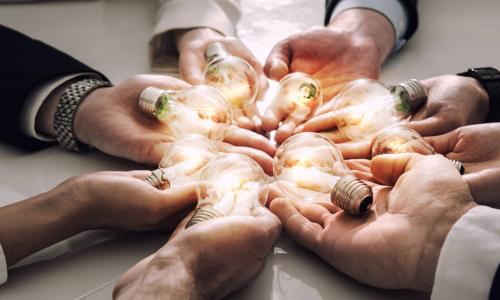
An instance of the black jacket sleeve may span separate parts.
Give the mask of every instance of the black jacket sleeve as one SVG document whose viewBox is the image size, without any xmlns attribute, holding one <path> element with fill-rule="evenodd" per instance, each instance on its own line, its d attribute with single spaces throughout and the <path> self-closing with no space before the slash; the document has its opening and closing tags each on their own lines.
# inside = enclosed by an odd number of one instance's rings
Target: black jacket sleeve
<svg viewBox="0 0 500 300">
<path fill-rule="evenodd" d="M 408 27 L 405 33 L 404 38 L 408 41 L 416 31 L 418 27 L 418 19 L 417 0 L 399 0 L 405 7 L 409 18 L 408 23 Z M 341 0 L 326 0 L 326 12 L 324 24 L 327 25 L 334 10 L 334 9 Z"/>
<path fill-rule="evenodd" d="M 28 95 L 38 86 L 51 80 L 67 75 L 86 72 L 99 73 L 68 55 L 50 46 L 4 26 L 0 25 L 0 109 L 0 141 L 29 150 L 39 149 L 50 144 L 28 137 L 22 133 L 20 123 L 22 109 Z"/>
</svg>

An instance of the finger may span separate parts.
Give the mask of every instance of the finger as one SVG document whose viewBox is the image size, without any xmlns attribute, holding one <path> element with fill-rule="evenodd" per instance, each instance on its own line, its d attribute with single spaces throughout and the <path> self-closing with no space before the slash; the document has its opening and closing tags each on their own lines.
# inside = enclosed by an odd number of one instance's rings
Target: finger
<svg viewBox="0 0 500 300">
<path fill-rule="evenodd" d="M 273 131 L 273 130 L 277 129 L 280 123 L 287 115 L 286 111 L 284 109 L 275 98 L 271 104 L 265 111 L 262 120 L 262 125 L 263 129 L 267 132 Z"/>
<path fill-rule="evenodd" d="M 249 49 L 239 39 L 233 38 L 225 38 L 228 42 L 227 45 L 231 54 L 239 57 L 243 59 L 249 63 L 254 69 L 258 76 L 263 75 L 263 67 L 259 60 L 255 57 Z"/>
<path fill-rule="evenodd" d="M 349 160 L 345 160 L 345 162 L 349 169 L 354 170 L 352 171 L 371 172 L 370 165 L 371 167 L 371 162 L 368 160 L 355 160 L 351 159 Z"/>
<path fill-rule="evenodd" d="M 123 147 L 124 151 L 129 151 L 129 154 L 124 156 L 132 158 L 136 162 L 146 163 L 154 165 L 158 165 L 161 160 L 170 147 L 172 139 L 168 136 L 164 134 L 156 133 L 144 133 L 137 136 L 133 136 L 128 139 Z"/>
<path fill-rule="evenodd" d="M 257 101 L 259 101 L 263 99 L 269 87 L 269 83 L 267 78 L 264 74 L 260 74 L 262 75 L 259 75 L 259 90 L 256 97 Z"/>
<path fill-rule="evenodd" d="M 278 144 L 280 144 L 288 138 L 293 135 L 294 129 L 303 121 L 290 117 L 284 121 L 276 131 L 275 140 Z"/>
<path fill-rule="evenodd" d="M 278 187 L 277 182 L 274 182 L 268 185 L 268 200 L 266 205 L 269 206 L 272 201 L 277 198 L 281 198 L 285 197 L 285 195 L 281 189 L 281 188 Z"/>
<path fill-rule="evenodd" d="M 266 153 L 272 157 L 275 154 L 276 148 L 268 139 L 263 136 L 251 131 L 236 127 L 232 125 L 226 136 L 224 141 L 235 146 L 241 146 L 253 148 L 260 150 Z"/>
<path fill-rule="evenodd" d="M 445 155 L 453 151 L 457 144 L 459 139 L 459 129 L 452 131 L 445 134 L 436 136 L 424 137 L 424 140 L 428 142 L 434 149 L 438 153 Z"/>
<path fill-rule="evenodd" d="M 311 222 L 305 217 L 301 215 L 289 201 L 283 198 L 279 198 L 272 201 L 270 208 L 273 213 L 277 215 L 286 231 L 297 241 L 308 249 L 315 250 L 317 246 L 317 241 L 322 231 L 323 227 L 316 223 Z"/>
<path fill-rule="evenodd" d="M 314 113 L 313 116 L 318 116 L 329 112 L 334 110 L 335 102 L 335 98 L 330 100 L 329 100 L 319 107 L 318 108 Z"/>
<path fill-rule="evenodd" d="M 429 136 L 441 134 L 451 131 L 456 128 L 451 123 L 451 121 L 449 125 L 440 118 L 439 115 L 434 115 L 421 120 L 413 120 L 408 123 L 407 126 L 412 129 L 416 131 L 421 135 L 425 137 L 425 136 Z"/>
<path fill-rule="evenodd" d="M 368 181 L 372 182 L 375 180 L 376 180 L 371 172 L 365 172 L 357 170 L 353 170 L 353 174 L 354 174 L 356 178 L 366 181 Z"/>
<path fill-rule="evenodd" d="M 254 129 L 254 125 L 250 118 L 249 118 L 242 113 L 244 112 L 240 109 L 233 109 L 233 118 L 236 122 L 240 128 L 246 129 L 248 130 L 252 130 Z"/>
<path fill-rule="evenodd" d="M 362 117 L 358 111 L 354 108 L 347 107 L 343 109 L 331 111 L 314 117 L 304 123 L 303 131 L 310 131 L 314 132 L 327 131 L 336 128 L 340 126 L 355 125 L 360 122 Z"/>
<path fill-rule="evenodd" d="M 266 208 L 262 207 L 259 207 L 254 210 L 253 214 L 257 218 L 259 225 L 267 231 L 269 235 L 269 240 L 271 241 L 271 245 L 279 236 L 281 229 L 281 223 L 278 217 Z"/>
<path fill-rule="evenodd" d="M 367 159 L 371 158 L 372 154 L 371 143 L 370 141 L 364 141 L 362 142 L 353 142 L 341 143 L 337 144 L 338 149 L 340 150 L 342 154 L 344 159 L 360 159 L 364 158 Z"/>
<path fill-rule="evenodd" d="M 345 136 L 346 135 L 338 130 L 333 130 L 335 131 L 323 132 L 317 132 L 324 137 L 329 139 L 333 142 L 338 144 L 347 142 L 350 140 Z"/>
<path fill-rule="evenodd" d="M 201 84 L 204 80 L 203 71 L 205 67 L 206 63 L 204 58 L 197 55 L 195 51 L 188 51 L 181 54 L 179 58 L 179 70 L 180 76 L 188 82 L 192 84 Z"/>
<path fill-rule="evenodd" d="M 264 67 L 264 71 L 266 75 L 270 78 L 278 81 L 280 80 L 289 73 L 289 68 L 291 51 L 289 43 L 289 39 L 285 39 L 274 46 L 267 58 L 266 63 Z"/>
<path fill-rule="evenodd" d="M 386 154 L 377 156 L 372 159 L 371 168 L 371 172 L 376 180 L 386 185 L 393 186 L 397 181 L 399 177 L 411 167 L 412 161 L 419 157 L 419 154 L 409 153 L 403 153 L 399 154 Z"/>
<path fill-rule="evenodd" d="M 124 174 L 128 174 L 127 175 L 140 180 L 144 179 L 150 175 L 151 175 L 151 171 L 143 170 L 132 170 L 134 171 L 129 171 Z"/>
<path fill-rule="evenodd" d="M 246 116 L 252 120 L 254 127 L 254 131 L 257 132 L 261 132 L 262 126 L 262 120 L 256 103 L 253 103 L 248 105 L 244 108 L 244 112 Z"/>
<path fill-rule="evenodd" d="M 178 212 L 188 207 L 194 206 L 197 201 L 196 189 L 198 182 L 192 182 L 181 185 L 175 185 L 171 187 L 167 190 L 156 190 L 163 206 L 172 212 Z"/>
<path fill-rule="evenodd" d="M 299 210 L 300 214 L 307 218 L 308 219 L 312 222 L 316 223 L 323 227 L 326 222 L 326 221 L 332 214 L 329 210 L 321 205 L 317 204 L 306 204 L 301 206 Z"/>
<path fill-rule="evenodd" d="M 223 142 L 218 145 L 219 151 L 229 153 L 237 153 L 242 154 L 248 156 L 257 162 L 263 169 L 265 173 L 269 175 L 273 175 L 273 161 L 272 157 L 262 151 L 253 148 L 245 147 L 240 147 L 234 146 Z"/>
</svg>

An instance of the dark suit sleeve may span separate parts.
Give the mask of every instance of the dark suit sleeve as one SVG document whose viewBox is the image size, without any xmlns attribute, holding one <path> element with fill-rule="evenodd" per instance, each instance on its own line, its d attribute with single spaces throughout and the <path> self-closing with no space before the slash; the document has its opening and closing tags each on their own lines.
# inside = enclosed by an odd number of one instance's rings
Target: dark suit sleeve
<svg viewBox="0 0 500 300">
<path fill-rule="evenodd" d="M 79 73 L 99 73 L 68 55 L 50 46 L 4 26 L 0 25 L 0 101 L 1 105 L 0 114 L 0 141 L 29 150 L 39 149 L 50 144 L 29 137 L 23 134 L 21 130 L 20 121 L 22 110 L 27 97 L 36 87 L 59 77 Z"/>
<path fill-rule="evenodd" d="M 404 38 L 408 41 L 416 31 L 418 27 L 418 19 L 417 0 L 399 0 L 405 7 L 409 17 L 408 22 L 408 27 L 405 33 Z M 327 25 L 334 10 L 334 9 L 341 0 L 326 0 L 326 12 L 324 24 Z"/>
</svg>

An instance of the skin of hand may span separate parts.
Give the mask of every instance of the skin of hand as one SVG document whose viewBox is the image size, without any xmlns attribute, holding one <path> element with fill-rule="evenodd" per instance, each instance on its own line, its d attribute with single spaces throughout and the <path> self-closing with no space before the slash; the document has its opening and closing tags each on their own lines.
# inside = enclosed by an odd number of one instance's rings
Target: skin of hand
<svg viewBox="0 0 500 300">
<path fill-rule="evenodd" d="M 323 91 L 324 102 L 330 100 L 348 82 L 361 77 L 378 79 L 381 65 L 394 45 L 394 33 L 392 26 L 386 18 L 380 14 L 366 9 L 350 9 L 340 14 L 326 27 L 314 27 L 303 32 L 291 36 L 277 44 L 269 54 L 264 69 L 269 78 L 279 80 L 289 73 L 294 72 L 303 72 L 311 75 L 320 81 Z M 279 144 L 292 134 L 295 127 L 299 125 L 297 120 L 288 117 L 282 104 L 275 100 L 264 113 L 263 120 L 263 127 L 267 132 L 277 129 L 276 140 Z"/>
<path fill-rule="evenodd" d="M 101 88 L 94 91 L 83 101 L 76 113 L 74 124 L 74 131 L 77 139 L 98 149 L 108 154 L 150 164 L 157 165 L 168 150 L 173 139 L 165 134 L 166 126 L 155 119 L 145 115 L 138 108 L 138 97 L 145 88 L 152 86 L 167 89 L 181 89 L 191 86 L 183 81 L 171 77 L 159 75 L 136 75 L 124 81 L 115 87 Z M 232 126 L 225 139 L 226 143 L 220 145 L 220 150 L 249 154 L 262 164 L 264 169 L 270 170 L 274 153 L 276 149 L 265 137 L 251 131 Z M 64 88 L 61 88 L 52 95 L 42 106 L 37 116 L 36 123 L 37 131 L 54 137 L 53 121 L 56 108 Z"/>
<path fill-rule="evenodd" d="M 314 252 L 340 271 L 366 284 L 387 289 L 413 289 L 428 292 L 432 289 L 436 267 L 442 246 L 448 233 L 455 222 L 470 209 L 475 206 L 466 183 L 451 163 L 440 155 L 422 156 L 418 154 L 377 155 L 371 162 L 371 171 L 376 180 L 385 184 L 374 186 L 374 204 L 371 211 L 366 215 L 355 217 L 343 212 L 332 214 L 324 208 L 317 205 L 304 206 L 298 211 L 288 200 L 281 198 L 273 200 L 271 204 L 271 211 L 278 215 L 288 233 L 301 244 Z"/>
<path fill-rule="evenodd" d="M 411 118 L 407 126 L 418 132 L 423 136 L 437 135 L 445 133 L 462 126 L 484 122 L 488 113 L 488 105 L 489 101 L 487 93 L 478 81 L 472 78 L 453 75 L 444 75 L 424 80 L 422 81 L 428 92 L 428 99 L 425 105 L 416 113 Z M 329 103 L 318 115 L 312 118 L 296 129 L 296 132 L 307 131 L 318 132 L 328 137 L 334 141 L 340 143 L 348 141 L 348 139 L 337 130 L 337 124 L 342 121 L 343 110 L 334 111 L 333 106 Z M 352 154 L 347 154 L 347 157 L 366 158 L 367 150 L 361 147 L 366 147 L 368 143 L 357 142 L 347 147 L 352 150 Z"/>
<path fill-rule="evenodd" d="M 453 131 L 442 135 L 424 138 L 435 148 L 437 152 L 442 154 L 451 159 L 463 162 L 465 167 L 466 173 L 463 177 L 469 185 L 473 198 L 477 203 L 500 208 L 500 199 L 498 195 L 498 183 L 500 179 L 500 142 L 498 138 L 500 135 L 500 123 L 486 123 L 461 127 Z"/>
<path fill-rule="evenodd" d="M 261 99 L 267 89 L 268 85 L 267 79 L 263 72 L 263 68 L 261 64 L 244 44 L 239 39 L 232 37 L 226 37 L 217 31 L 209 28 L 202 27 L 175 31 L 174 35 L 179 55 L 179 70 L 181 77 L 191 84 L 202 84 L 204 80 L 203 74 L 206 64 L 204 53 L 207 46 L 215 42 L 219 42 L 225 45 L 230 53 L 247 61 L 255 70 L 259 79 L 259 90 L 257 95 L 257 99 Z M 240 109 L 233 109 L 234 118 L 238 125 L 243 128 L 260 132 L 262 121 L 256 103 L 246 106 L 244 110 Z"/>
<path fill-rule="evenodd" d="M 196 184 L 187 184 L 174 187 L 168 190 L 157 190 L 141 179 L 149 175 L 150 171 L 133 171 L 129 172 L 102 172 L 83 175 L 69 179 L 47 192 L 17 203 L 0 208 L 0 240 L 9 266 L 27 256 L 52 244 L 86 230 L 110 228 L 140 231 L 156 229 L 171 230 L 186 216 L 196 203 Z"/>
<path fill-rule="evenodd" d="M 178 230 L 174 236 L 167 244 L 154 254 L 144 259 L 125 273 L 115 287 L 113 295 L 114 299 L 158 299 L 159 297 L 167 299 L 219 299 L 242 287 L 255 277 L 263 267 L 265 258 L 280 233 L 280 223 L 277 217 L 263 207 L 256 209 L 251 215 L 243 216 L 231 216 L 209 220 L 184 230 L 185 222 L 181 223 Z"/>
</svg>

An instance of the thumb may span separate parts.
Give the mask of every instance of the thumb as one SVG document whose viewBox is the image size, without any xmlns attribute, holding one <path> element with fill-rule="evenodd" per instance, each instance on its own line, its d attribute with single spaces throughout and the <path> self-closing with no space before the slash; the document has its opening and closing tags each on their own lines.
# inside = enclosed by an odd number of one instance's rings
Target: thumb
<svg viewBox="0 0 500 300">
<path fill-rule="evenodd" d="M 288 40 L 284 40 L 273 47 L 273 48 L 268 56 L 264 69 L 265 74 L 270 78 L 278 81 L 280 80 L 289 73 L 290 54 L 290 49 Z"/>
<path fill-rule="evenodd" d="M 165 141 L 165 135 L 159 134 L 153 133 L 155 134 L 145 134 L 143 138 L 135 140 L 131 146 L 130 149 L 132 152 L 130 156 L 126 154 L 126 157 L 130 157 L 137 162 L 150 164 L 154 165 L 158 165 L 165 154 L 166 154 L 170 147 L 171 143 L 170 141 Z"/>
<path fill-rule="evenodd" d="M 413 153 L 403 153 L 399 154 L 391 154 L 379 155 L 373 158 L 370 169 L 375 179 L 381 183 L 385 185 L 394 186 L 400 176 L 404 173 L 410 169 L 416 159 L 418 159 L 421 155 Z"/>
<path fill-rule="evenodd" d="M 459 139 L 458 130 L 459 129 L 437 136 L 424 137 L 424 140 L 428 142 L 434 149 L 436 152 L 445 155 L 453 151 Z"/>
<path fill-rule="evenodd" d="M 203 71 L 205 67 L 205 60 L 200 58 L 196 54 L 191 52 L 187 52 L 180 55 L 179 60 L 179 72 L 181 77 L 189 83 L 194 85 L 203 83 L 204 80 Z"/>
</svg>

